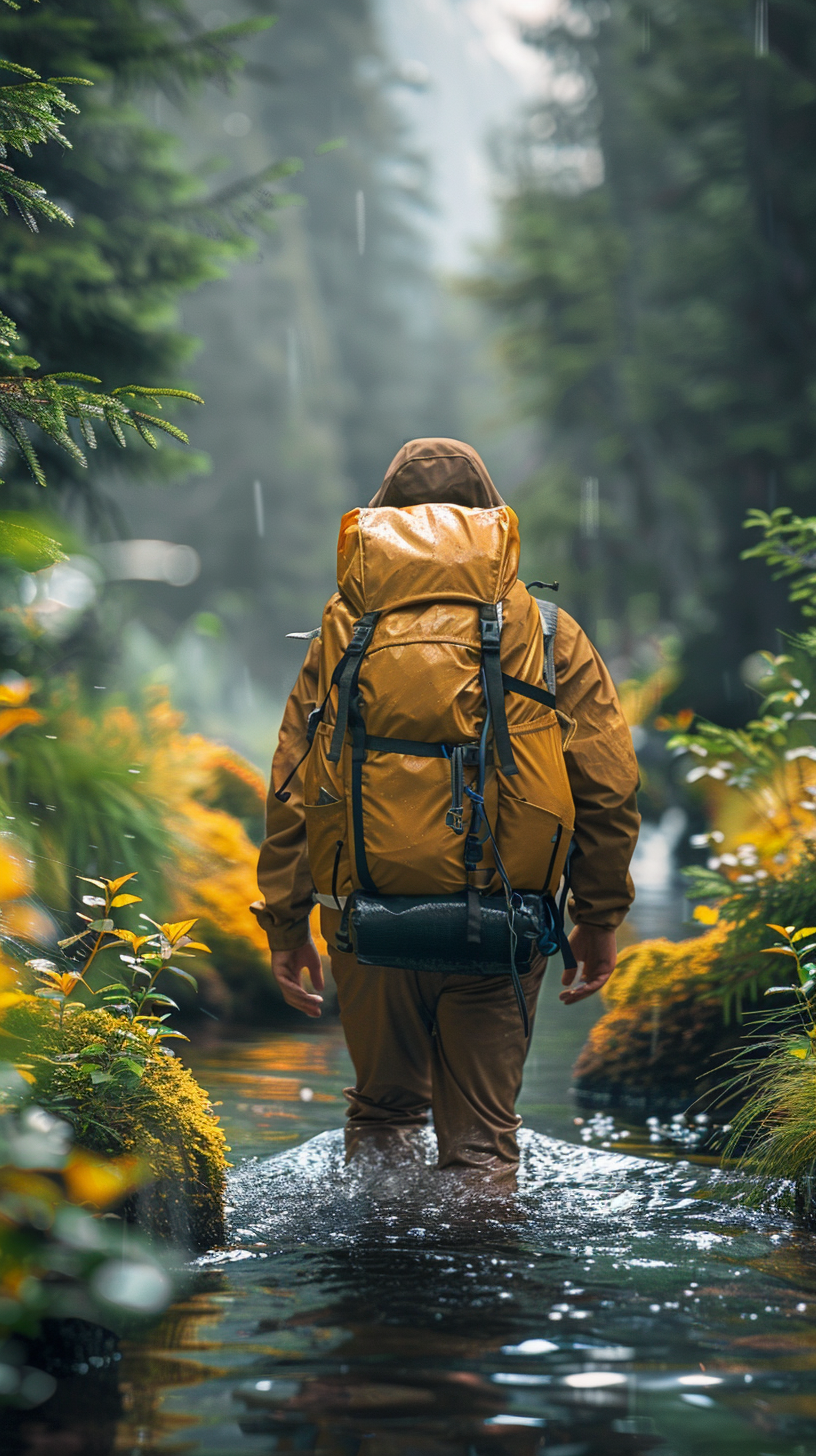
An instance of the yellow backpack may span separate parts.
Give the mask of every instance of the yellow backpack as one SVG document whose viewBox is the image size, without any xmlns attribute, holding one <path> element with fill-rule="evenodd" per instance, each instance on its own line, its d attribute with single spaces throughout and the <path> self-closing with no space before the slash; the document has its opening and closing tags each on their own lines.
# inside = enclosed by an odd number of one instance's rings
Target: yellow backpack
<svg viewBox="0 0 816 1456">
<path fill-rule="evenodd" d="M 311 716 L 304 793 L 309 859 L 317 899 L 338 907 L 373 896 L 396 907 L 398 899 L 469 901 L 470 962 L 480 969 L 473 925 L 482 901 L 533 895 L 550 903 L 564 871 L 575 814 L 563 756 L 562 724 L 556 712 L 552 651 L 557 609 L 534 599 L 517 577 L 519 553 L 518 522 L 511 508 L 475 509 L 442 503 L 354 510 L 343 516 L 338 545 L 338 592 L 325 607 L 321 630 L 319 706 Z"/>
</svg>

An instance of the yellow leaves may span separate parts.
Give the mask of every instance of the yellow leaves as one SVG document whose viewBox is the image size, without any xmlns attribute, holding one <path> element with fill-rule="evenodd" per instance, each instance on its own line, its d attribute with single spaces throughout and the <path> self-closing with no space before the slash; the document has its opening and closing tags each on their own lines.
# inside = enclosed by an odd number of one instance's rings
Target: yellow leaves
<svg viewBox="0 0 816 1456">
<path fill-rule="evenodd" d="M 111 908 L 116 908 L 137 903 L 142 903 L 141 897 L 129 894 L 123 894 L 115 896 L 111 903 Z"/>
<path fill-rule="evenodd" d="M 14 1069 L 20 1078 L 29 1085 L 35 1085 L 36 1079 L 32 1071 L 28 1066 L 20 1064 L 15 1064 Z"/>
<path fill-rule="evenodd" d="M 804 927 L 791 936 L 791 940 L 794 944 L 810 935 L 816 934 L 816 927 Z"/>
<path fill-rule="evenodd" d="M 676 715 L 670 716 L 662 715 L 655 719 L 654 726 L 658 731 L 665 732 L 671 731 L 676 732 L 685 732 L 689 730 L 695 718 L 695 711 L 689 707 L 679 711 Z"/>
<path fill-rule="evenodd" d="M 80 971 L 62 973 L 56 970 L 38 970 L 37 975 L 44 987 L 67 997 L 71 995 L 78 983 L 83 980 Z"/>
<path fill-rule="evenodd" d="M 44 721 L 43 714 L 32 708 L 25 707 L 21 708 L 0 708 L 0 738 L 7 736 L 17 728 L 25 724 L 37 724 Z"/>
<path fill-rule="evenodd" d="M 789 947 L 785 947 L 775 946 L 777 947 L 765 948 L 762 951 L 763 954 L 779 954 L 793 958 L 794 960 L 798 960 L 798 957 L 795 951 Z"/>
<path fill-rule="evenodd" d="M 36 724 L 44 721 L 43 715 L 35 709 L 26 706 L 32 690 L 32 685 L 29 680 L 16 676 L 0 683 L 0 738 L 5 737 L 23 724 Z"/>
<path fill-rule="evenodd" d="M 145 1170 L 140 1160 L 132 1157 L 123 1157 L 116 1159 L 105 1159 L 76 1148 L 71 1154 L 63 1170 L 63 1179 L 69 1199 L 74 1203 L 103 1208 L 119 1202 L 144 1181 Z"/>
<path fill-rule="evenodd" d="M 704 905 L 697 905 L 693 912 L 693 918 L 700 923 L 707 926 L 712 926 L 718 923 L 719 917 L 719 910 L 715 907 Z"/>
<path fill-rule="evenodd" d="M 114 928 L 111 933 L 120 940 L 130 945 L 135 955 L 138 955 L 142 947 L 149 942 L 150 937 L 146 936 L 140 936 L 129 930 L 117 928 Z"/>
<path fill-rule="evenodd" d="M 135 878 L 138 872 L 132 872 L 113 880 L 103 879 L 103 885 L 109 891 L 111 895 L 116 895 L 123 885 Z"/>
<path fill-rule="evenodd" d="M 788 938 L 795 929 L 793 925 L 785 927 L 771 923 L 767 923 L 767 927 Z"/>
<path fill-rule="evenodd" d="M 0 838 L 0 903 L 17 900 L 31 893 L 34 881 L 33 871 L 23 847 L 19 842 L 3 834 Z"/>
<path fill-rule="evenodd" d="M 32 685 L 30 680 L 15 675 L 0 682 L 0 707 L 18 707 L 28 702 L 32 691 Z"/>
<path fill-rule="evenodd" d="M 197 922 L 196 917 L 188 920 L 175 923 L 168 923 L 162 924 L 159 928 L 162 934 L 172 947 L 181 939 L 189 934 L 189 932 Z"/>
<path fill-rule="evenodd" d="M 22 991 L 18 990 L 9 990 L 0 992 L 0 1022 L 4 1012 L 18 1005 L 34 1001 L 33 997 Z"/>
<path fill-rule="evenodd" d="M 184 937 L 177 944 L 184 947 L 185 950 L 198 950 L 209 954 L 211 952 L 209 947 L 203 943 L 190 940 Z"/>
</svg>

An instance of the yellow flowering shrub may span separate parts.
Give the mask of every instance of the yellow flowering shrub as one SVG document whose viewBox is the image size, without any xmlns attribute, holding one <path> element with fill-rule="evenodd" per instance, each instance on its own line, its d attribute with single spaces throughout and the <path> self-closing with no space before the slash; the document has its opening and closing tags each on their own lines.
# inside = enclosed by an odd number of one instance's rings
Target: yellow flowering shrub
<svg viewBox="0 0 816 1456">
<path fill-rule="evenodd" d="M 575 1065 L 574 1074 L 580 1091 L 613 1093 L 627 1100 L 659 1101 L 661 1095 L 687 1097 L 689 1102 L 709 1085 L 717 1068 L 716 1054 L 738 1043 L 738 1032 L 724 1025 L 722 1001 L 713 971 L 731 928 L 723 923 L 696 939 L 674 943 L 663 939 L 640 943 L 622 952 L 617 968 L 603 994 L 609 1009 L 593 1027 Z"/>
</svg>

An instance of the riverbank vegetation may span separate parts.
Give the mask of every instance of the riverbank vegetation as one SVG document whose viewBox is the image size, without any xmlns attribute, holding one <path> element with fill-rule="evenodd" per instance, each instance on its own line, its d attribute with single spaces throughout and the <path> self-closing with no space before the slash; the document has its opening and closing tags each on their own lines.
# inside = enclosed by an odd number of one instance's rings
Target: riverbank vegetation
<svg viewBox="0 0 816 1456">
<path fill-rule="evenodd" d="M 661 720 L 689 793 L 702 799 L 711 829 L 692 840 L 707 859 L 684 870 L 701 936 L 680 942 L 648 941 L 625 950 L 605 996 L 609 1009 L 592 1030 L 575 1068 L 578 1090 L 587 1100 L 661 1109 L 718 1108 L 730 1134 L 723 1149 L 756 1177 L 751 1196 L 760 1197 L 769 1180 L 784 1178 L 809 1191 L 816 1152 L 816 1125 L 812 1113 L 816 979 L 816 711 L 816 633 L 808 621 L 816 614 L 816 585 L 811 550 L 816 534 L 816 518 L 800 518 L 782 507 L 769 514 L 754 512 L 746 524 L 761 530 L 761 540 L 748 550 L 789 581 L 791 594 L 809 623 L 784 640 L 782 653 L 760 652 L 754 657 L 760 711 L 742 728 L 725 728 L 703 719 Z"/>
</svg>

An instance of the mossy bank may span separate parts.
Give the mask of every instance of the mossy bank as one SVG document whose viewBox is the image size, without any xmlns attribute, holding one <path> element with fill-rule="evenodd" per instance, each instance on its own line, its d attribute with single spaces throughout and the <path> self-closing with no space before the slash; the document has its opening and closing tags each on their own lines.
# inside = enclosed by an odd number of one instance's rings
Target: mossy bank
<svg viewBox="0 0 816 1456">
<path fill-rule="evenodd" d="M 141 1026 L 105 1011 L 78 1007 L 67 1010 L 61 1027 L 50 1006 L 29 1001 L 8 1011 L 3 1026 L 16 1057 L 33 1079 L 32 1093 L 37 1103 L 72 1124 L 78 1144 L 95 1152 L 136 1157 L 144 1168 L 144 1182 L 123 1208 L 126 1217 L 147 1231 L 198 1252 L 224 1242 L 223 1198 L 227 1150 L 223 1133 L 205 1090 L 169 1049 L 158 1046 Z"/>
</svg>

